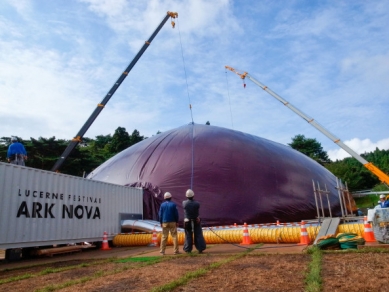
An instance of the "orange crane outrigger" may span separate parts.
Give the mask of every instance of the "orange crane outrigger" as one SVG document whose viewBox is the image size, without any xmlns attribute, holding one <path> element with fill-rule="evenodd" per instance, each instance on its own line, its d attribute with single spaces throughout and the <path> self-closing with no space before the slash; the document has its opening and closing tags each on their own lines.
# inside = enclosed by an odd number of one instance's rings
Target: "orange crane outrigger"
<svg viewBox="0 0 389 292">
<path fill-rule="evenodd" d="M 294 112 L 305 120 L 311 125 L 317 129 L 353 157 L 363 164 L 365 167 L 379 178 L 381 182 L 388 186 L 389 184 L 389 176 L 373 164 L 374 163 L 369 162 L 362 157 L 346 145 L 338 138 L 331 133 L 319 124 L 312 118 L 308 116 L 292 105 L 270 89 L 266 86 L 260 82 L 255 79 L 246 72 L 240 73 L 233 68 L 229 66 L 225 66 L 225 68 L 237 74 L 243 80 L 247 78 L 267 92 Z"/>
</svg>

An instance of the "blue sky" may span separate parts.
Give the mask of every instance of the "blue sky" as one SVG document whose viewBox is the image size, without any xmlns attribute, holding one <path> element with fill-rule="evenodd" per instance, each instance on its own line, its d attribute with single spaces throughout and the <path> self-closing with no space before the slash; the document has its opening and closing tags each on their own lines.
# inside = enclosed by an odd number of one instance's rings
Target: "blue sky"
<svg viewBox="0 0 389 292">
<path fill-rule="evenodd" d="M 284 144 L 290 143 L 293 136 L 300 134 L 317 139 L 333 160 L 343 158 L 348 155 L 329 139 L 249 80 L 245 89 L 237 75 L 224 69 L 225 65 L 247 72 L 303 112 L 314 119 L 358 153 L 389 148 L 388 117 L 389 97 L 389 1 L 267 1 L 189 0 L 183 1 L 77 0 L 2 0 L 0 6 L 0 137 L 15 135 L 25 139 L 42 137 L 73 138 L 164 17 L 167 11 L 179 12 L 174 30 L 169 21 L 165 25 L 88 131 L 84 137 L 112 134 L 117 127 L 125 127 L 130 134 L 136 128 L 142 135 L 150 137 L 159 131 L 163 132 L 191 122 L 190 102 L 195 123 L 204 124 L 208 121 L 213 125 L 244 132 Z"/>
</svg>

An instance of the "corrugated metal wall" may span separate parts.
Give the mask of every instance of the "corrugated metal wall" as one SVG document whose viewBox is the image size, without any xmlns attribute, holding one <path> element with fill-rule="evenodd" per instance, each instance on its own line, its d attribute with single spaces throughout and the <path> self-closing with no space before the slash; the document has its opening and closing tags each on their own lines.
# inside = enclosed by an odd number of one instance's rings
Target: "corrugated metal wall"
<svg viewBox="0 0 389 292">
<path fill-rule="evenodd" d="M 8 164 L 0 162 L 0 248 L 21 247 L 101 240 L 105 230 L 110 237 L 120 232 L 120 213 L 143 215 L 143 189 L 126 187 L 42 170 Z"/>
</svg>

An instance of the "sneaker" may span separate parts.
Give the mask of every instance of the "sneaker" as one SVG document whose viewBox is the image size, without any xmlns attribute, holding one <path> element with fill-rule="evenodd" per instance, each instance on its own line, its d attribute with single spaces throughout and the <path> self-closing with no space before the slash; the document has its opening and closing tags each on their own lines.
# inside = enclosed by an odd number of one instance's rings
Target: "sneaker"
<svg viewBox="0 0 389 292">
<path fill-rule="evenodd" d="M 166 253 L 161 251 L 160 254 L 162 255 L 166 255 L 164 254 Z"/>
<path fill-rule="evenodd" d="M 174 252 L 174 255 L 176 255 L 180 254 L 180 252 Z"/>
<path fill-rule="evenodd" d="M 198 253 L 201 254 L 204 252 L 201 250 L 199 250 Z"/>
</svg>

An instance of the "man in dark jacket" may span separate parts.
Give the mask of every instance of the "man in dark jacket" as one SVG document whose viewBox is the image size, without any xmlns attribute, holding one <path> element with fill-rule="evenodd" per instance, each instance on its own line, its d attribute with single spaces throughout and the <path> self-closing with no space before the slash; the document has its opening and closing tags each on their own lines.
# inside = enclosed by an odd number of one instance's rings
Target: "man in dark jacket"
<svg viewBox="0 0 389 292">
<path fill-rule="evenodd" d="M 160 252 L 163 256 L 165 253 L 166 245 L 169 234 L 169 231 L 172 237 L 173 241 L 174 250 L 174 254 L 179 254 L 178 244 L 177 231 L 178 224 L 179 220 L 179 216 L 176 204 L 173 202 L 171 202 L 172 195 L 168 191 L 164 195 L 165 202 L 161 204 L 159 212 L 159 218 L 163 233 L 162 234 Z"/>
<path fill-rule="evenodd" d="M 184 215 L 185 240 L 183 248 L 185 252 L 190 253 L 193 248 L 193 240 L 195 246 L 199 253 L 202 253 L 206 248 L 206 243 L 203 234 L 201 224 L 201 220 L 199 214 L 200 203 L 194 200 L 194 192 L 189 188 L 186 193 L 187 200 L 183 201 Z"/>
</svg>

